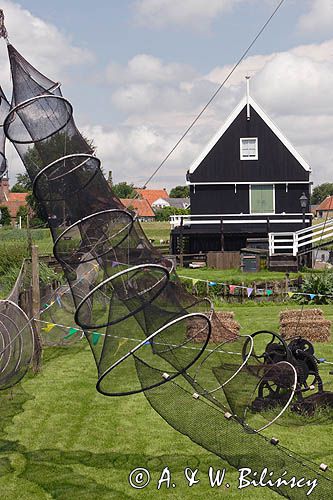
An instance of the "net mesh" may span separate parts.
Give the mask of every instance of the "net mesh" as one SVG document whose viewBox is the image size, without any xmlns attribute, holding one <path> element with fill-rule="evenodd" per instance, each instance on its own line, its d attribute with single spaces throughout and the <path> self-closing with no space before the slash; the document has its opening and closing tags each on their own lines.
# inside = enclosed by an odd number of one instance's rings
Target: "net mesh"
<svg viewBox="0 0 333 500">
<path fill-rule="evenodd" d="M 210 343 L 212 308 L 209 301 L 194 297 L 183 288 L 170 261 L 152 247 L 138 222 L 125 208 L 112 191 L 104 177 L 92 147 L 78 131 L 73 118 L 71 105 L 62 95 L 59 84 L 42 75 L 23 58 L 12 45 L 8 45 L 13 83 L 11 109 L 4 122 L 4 131 L 15 146 L 33 183 L 33 190 L 48 220 L 54 243 L 54 255 L 62 265 L 73 299 L 68 309 L 75 311 L 75 322 L 83 329 L 95 359 L 98 373 L 97 389 L 103 394 L 111 396 L 143 392 L 154 409 L 175 428 L 197 443 L 227 460 L 234 467 L 248 466 L 254 471 L 269 467 L 278 477 L 287 469 L 290 476 L 317 478 L 319 483 L 312 498 L 328 498 L 332 487 L 332 479 L 321 474 L 309 463 L 282 447 L 274 446 L 247 424 L 242 407 L 242 417 L 225 418 L 225 412 L 234 407 L 226 388 L 244 374 L 244 367 L 251 355 L 248 338 L 237 338 L 217 347 Z M 290 391 L 291 374 L 270 371 L 270 379 L 278 376 L 283 382 L 285 392 Z M 274 490 L 289 498 L 300 498 L 303 493 L 286 487 Z M 267 371 L 257 369 L 252 374 L 256 384 L 267 381 Z M 128 376 L 134 369 L 137 375 L 136 380 Z"/>
</svg>

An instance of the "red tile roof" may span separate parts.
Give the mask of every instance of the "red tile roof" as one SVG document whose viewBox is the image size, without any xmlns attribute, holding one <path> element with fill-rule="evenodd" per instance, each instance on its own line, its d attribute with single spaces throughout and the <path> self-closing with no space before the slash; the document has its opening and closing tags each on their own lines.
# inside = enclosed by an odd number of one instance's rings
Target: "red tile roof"
<svg viewBox="0 0 333 500">
<path fill-rule="evenodd" d="M 169 196 L 166 190 L 164 189 L 155 189 L 157 190 L 151 189 L 142 189 L 136 188 L 135 190 L 143 199 L 147 200 L 150 205 L 155 201 L 160 198 L 168 198 Z"/>
<path fill-rule="evenodd" d="M 9 191 L 6 195 L 8 199 L 1 202 L 0 203 L 1 206 L 7 206 L 11 217 L 15 218 L 20 207 L 22 206 L 26 206 L 27 205 L 26 198 L 29 193 L 13 193 Z"/>
<path fill-rule="evenodd" d="M 29 193 L 19 193 L 9 192 L 7 196 L 8 196 L 9 200 L 7 201 L 20 201 L 25 202 L 27 197 Z"/>
<path fill-rule="evenodd" d="M 333 212 L 333 196 L 327 196 L 321 203 L 320 205 L 316 207 L 316 211 L 325 211 L 332 210 Z"/>
<path fill-rule="evenodd" d="M 138 217 L 155 217 L 155 215 L 150 205 L 146 199 L 122 199 L 120 200 L 126 208 L 128 208 L 133 209 Z"/>
</svg>

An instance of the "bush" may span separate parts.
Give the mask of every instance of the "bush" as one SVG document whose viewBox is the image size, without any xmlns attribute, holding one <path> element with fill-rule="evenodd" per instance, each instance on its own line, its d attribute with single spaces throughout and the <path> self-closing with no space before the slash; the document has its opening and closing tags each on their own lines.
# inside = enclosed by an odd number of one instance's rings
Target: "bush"
<svg viewBox="0 0 333 500">
<path fill-rule="evenodd" d="M 0 207 L 1 213 L 1 219 L 0 221 L 1 225 L 6 226 L 11 225 L 11 219 L 8 207 L 4 206 L 2 206 Z"/>
<path fill-rule="evenodd" d="M 166 208 L 158 209 L 155 213 L 155 220 L 158 221 L 169 221 L 169 217 L 172 215 L 185 215 L 190 214 L 190 210 L 188 209 L 169 207 L 164 207 Z"/>
<path fill-rule="evenodd" d="M 308 296 L 298 296 L 299 302 L 304 303 L 322 304 L 326 304 L 330 302 L 333 298 L 333 271 L 326 271 L 318 273 L 312 273 L 305 276 L 300 292 L 308 294 L 331 295 L 331 298 L 327 297 L 323 297 L 317 296 L 312 299 Z"/>
</svg>

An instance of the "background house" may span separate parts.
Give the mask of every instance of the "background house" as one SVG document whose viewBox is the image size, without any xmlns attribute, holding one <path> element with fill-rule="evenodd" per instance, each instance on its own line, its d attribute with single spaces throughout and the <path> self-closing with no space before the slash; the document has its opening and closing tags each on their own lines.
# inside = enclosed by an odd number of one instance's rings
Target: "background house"
<svg viewBox="0 0 333 500">
<path fill-rule="evenodd" d="M 273 232 L 296 231 L 311 224 L 312 215 L 309 211 L 310 187 L 310 167 L 256 102 L 247 93 L 217 133 L 211 140 L 192 164 L 187 174 L 187 183 L 190 187 L 191 216 L 171 216 L 172 232 L 171 237 L 173 253 L 179 252 L 181 237 L 183 253 L 188 253 L 215 250 L 237 251 L 247 246 L 249 239 L 261 239 L 268 244 L 268 233 Z M 307 200 L 305 209 L 301 209 L 300 198 L 304 192 Z"/>
<path fill-rule="evenodd" d="M 155 218 L 155 214 L 147 200 L 143 199 L 122 199 L 120 200 L 127 209 L 133 211 L 136 215 L 139 221 L 142 222 L 153 221 Z"/>
<path fill-rule="evenodd" d="M 316 206 L 315 211 L 315 216 L 321 218 L 328 217 L 332 217 L 333 215 L 333 196 L 327 196 L 320 204 Z"/>
<path fill-rule="evenodd" d="M 152 203 L 152 207 L 154 210 L 169 207 L 179 208 L 184 209 L 188 209 L 190 205 L 190 198 L 160 198 L 158 199 Z"/>
<path fill-rule="evenodd" d="M 139 188 L 135 188 L 136 193 L 138 194 L 140 198 L 146 200 L 149 204 L 151 207 L 155 201 L 162 198 L 162 199 L 170 197 L 169 196 L 169 195 L 165 188 L 161 189 L 155 189 Z"/>
<path fill-rule="evenodd" d="M 16 218 L 18 210 L 22 206 L 27 206 L 26 196 L 27 197 L 29 193 L 14 193 L 9 190 L 9 180 L 6 176 L 0 180 L 0 206 L 6 206 L 8 209 L 12 220 L 12 224 L 16 224 Z"/>
</svg>

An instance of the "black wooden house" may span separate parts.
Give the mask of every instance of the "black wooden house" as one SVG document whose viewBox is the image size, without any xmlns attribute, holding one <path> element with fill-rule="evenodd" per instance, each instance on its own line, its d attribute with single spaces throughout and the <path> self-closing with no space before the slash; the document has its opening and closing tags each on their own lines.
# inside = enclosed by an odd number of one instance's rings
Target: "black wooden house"
<svg viewBox="0 0 333 500">
<path fill-rule="evenodd" d="M 246 246 L 251 239 L 267 239 L 270 232 L 293 232 L 311 224 L 312 217 L 308 207 L 301 209 L 300 198 L 304 194 L 310 200 L 310 167 L 256 102 L 247 94 L 235 109 L 221 128 L 193 163 L 187 173 L 187 183 L 190 187 L 191 215 L 171 217 L 171 241 L 173 253 L 193 253 L 222 250 L 229 251 L 237 251 Z"/>
</svg>

